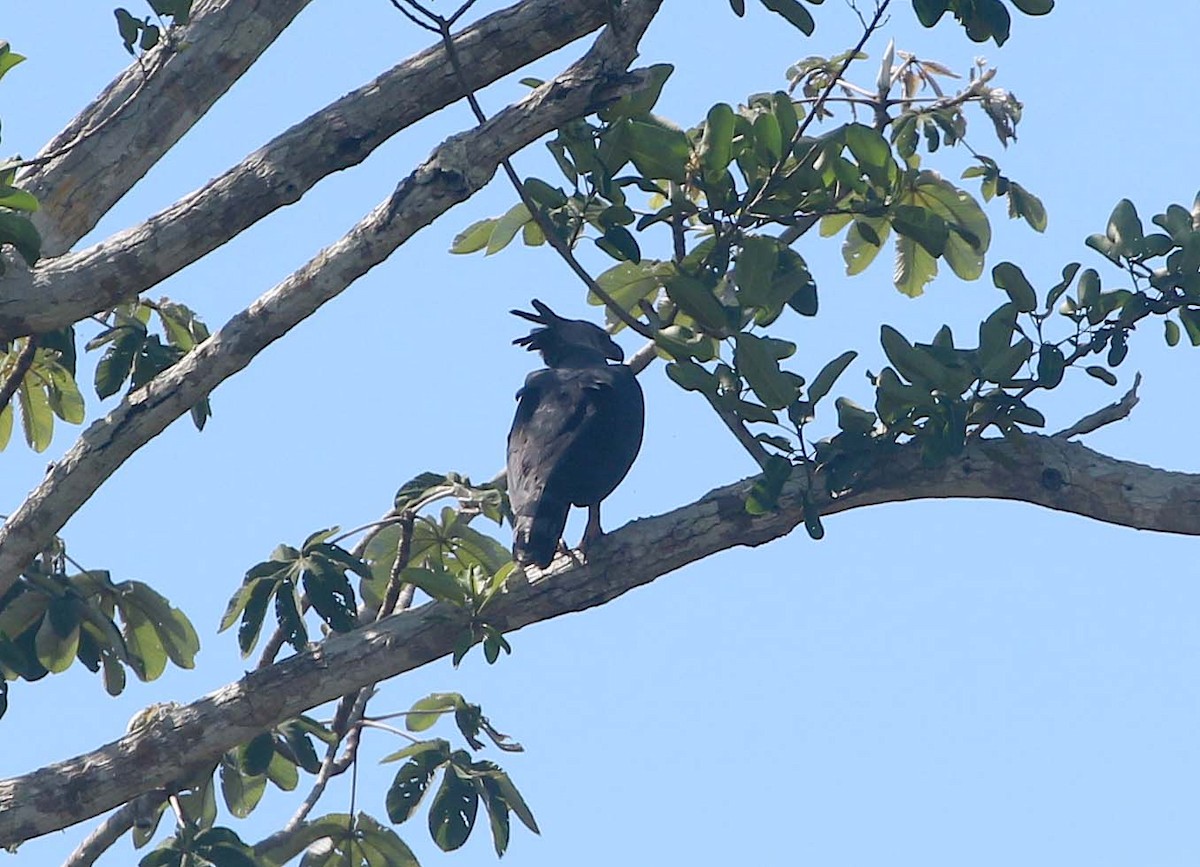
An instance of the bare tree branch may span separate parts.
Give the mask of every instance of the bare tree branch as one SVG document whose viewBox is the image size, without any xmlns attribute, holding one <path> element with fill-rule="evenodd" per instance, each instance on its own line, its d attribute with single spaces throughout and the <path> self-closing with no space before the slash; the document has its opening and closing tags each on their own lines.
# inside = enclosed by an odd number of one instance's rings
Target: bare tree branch
<svg viewBox="0 0 1200 867">
<path fill-rule="evenodd" d="M 501 160 L 544 135 L 602 103 L 645 85 L 645 75 L 624 72 L 636 54 L 637 42 L 662 0 L 630 0 L 622 17 L 630 23 L 619 30 L 606 28 L 586 55 L 559 76 L 537 88 L 484 125 L 448 139 L 384 201 L 342 238 L 231 319 L 226 325 L 145 386 L 126 396 L 106 417 L 93 423 L 0 529 L 0 594 L 6 591 L 73 514 L 126 459 L 227 378 L 244 368 L 256 355 L 393 252 L 411 236 L 455 204 L 466 200 L 489 181 Z"/>
<path fill-rule="evenodd" d="M 33 218 L 41 234 L 43 256 L 59 256 L 96 225 L 100 218 L 180 139 L 258 58 L 311 0 L 212 0 L 197 6 L 188 25 L 174 30 L 139 62 L 132 63 L 40 153 L 53 158 L 23 174 L 23 186 L 39 198 L 42 208 Z"/>
<path fill-rule="evenodd" d="M 440 603 L 427 605 L 328 639 L 313 649 L 255 672 L 187 706 L 168 709 L 144 728 L 88 754 L 0 783 L 0 846 L 8 846 L 65 827 L 126 802 L 145 791 L 170 787 L 187 774 L 179 765 L 202 766 L 268 727 L 364 685 L 392 677 L 450 654 L 463 624 L 459 611 Z M 881 503 L 940 498 L 982 498 L 1015 500 L 1134 528 L 1200 536 L 1200 475 L 1171 472 L 1104 456 L 1078 443 L 1029 434 L 1017 440 L 975 441 L 963 454 L 934 468 L 923 466 L 919 444 L 895 447 L 880 457 L 857 491 L 832 499 L 822 487 L 822 474 L 815 473 L 810 499 L 827 515 Z M 585 563 L 562 555 L 545 571 L 530 570 L 526 581 L 511 581 L 508 592 L 489 608 L 489 623 L 509 633 L 530 624 L 600 605 L 685 565 L 734 546 L 756 546 L 787 535 L 803 521 L 803 481 L 790 482 L 775 512 L 754 517 L 743 506 L 754 479 L 746 479 L 663 515 L 635 521 L 597 541 Z"/>
<path fill-rule="evenodd" d="M 396 132 L 463 97 L 464 92 L 440 42 L 297 124 L 200 189 L 142 223 L 82 251 L 45 260 L 32 271 L 14 264 L 0 285 L 0 339 L 53 330 L 102 311 L 149 288 L 217 248 L 275 210 L 295 202 L 323 177 L 359 163 Z M 529 0 L 483 18 L 454 37 L 468 89 L 478 89 L 595 29 L 606 21 L 607 0 Z M 85 220 L 70 210 L 75 204 L 55 200 L 56 189 L 78 192 L 98 173 L 110 184 L 107 148 L 90 163 L 70 162 L 71 175 L 58 171 L 32 191 L 48 198 L 42 211 L 61 221 Z M 98 189 L 95 211 L 86 217 L 94 223 L 113 203 Z M 66 240 L 73 242 L 90 226 L 80 224 Z M 121 139 L 111 147 L 134 147 Z M 66 216 L 58 217 L 56 208 L 67 208 Z M 137 102 L 154 99 L 148 91 Z M 160 101 L 173 106 L 177 97 Z M 119 191 L 125 192 L 140 175 Z M 200 53 L 189 48 L 188 57 Z"/>
</svg>

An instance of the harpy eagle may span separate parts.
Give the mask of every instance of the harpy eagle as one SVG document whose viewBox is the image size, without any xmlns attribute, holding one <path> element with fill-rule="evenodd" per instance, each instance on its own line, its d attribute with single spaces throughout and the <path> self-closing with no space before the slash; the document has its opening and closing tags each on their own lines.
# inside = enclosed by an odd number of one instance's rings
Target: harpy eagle
<svg viewBox="0 0 1200 867">
<path fill-rule="evenodd" d="M 547 367 L 530 373 L 517 395 L 518 404 L 507 446 L 508 493 L 515 518 L 513 556 L 518 563 L 547 567 L 557 552 L 571 505 L 589 508 L 588 520 L 581 548 L 602 534 L 599 505 L 625 477 L 639 451 L 643 435 L 644 405 L 642 391 L 632 370 L 623 363 L 623 351 L 601 327 L 587 321 L 561 318 L 542 302 L 532 300 L 536 313 L 515 310 L 511 313 L 541 326 L 513 343 L 541 353 Z"/>
</svg>

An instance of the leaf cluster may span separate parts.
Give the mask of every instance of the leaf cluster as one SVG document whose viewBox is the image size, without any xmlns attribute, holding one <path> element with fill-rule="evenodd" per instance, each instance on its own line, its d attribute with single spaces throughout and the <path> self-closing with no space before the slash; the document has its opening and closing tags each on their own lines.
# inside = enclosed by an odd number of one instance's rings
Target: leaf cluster
<svg viewBox="0 0 1200 867">
<path fill-rule="evenodd" d="M 0 161 L 0 248 L 11 247 L 21 256 L 27 266 L 33 267 L 40 257 L 41 239 L 39 233 L 27 215 L 38 210 L 39 203 L 33 195 L 15 186 L 16 172 L 23 162 L 18 158 Z M 0 80 L 11 69 L 26 59 L 23 55 L 13 52 L 8 42 L 0 39 Z M 0 257 L 0 276 L 4 273 L 6 265 Z"/>
<path fill-rule="evenodd" d="M 13 397 L 0 408 L 0 451 L 8 445 L 14 424 L 14 405 L 20 409 L 21 426 L 26 443 L 37 452 L 43 452 L 51 442 L 56 418 L 71 424 L 81 424 L 85 417 L 85 404 L 75 379 L 74 328 L 68 325 L 63 329 L 33 338 L 29 337 L 14 340 L 0 348 L 0 382 L 11 382 L 14 387 Z"/>
<path fill-rule="evenodd" d="M 368 563 L 330 541 L 339 529 L 335 527 L 312 533 L 299 548 L 280 544 L 268 560 L 260 562 L 247 571 L 241 587 L 230 600 L 220 625 L 221 632 L 240 620 L 238 643 L 244 657 L 248 656 L 257 642 L 269 607 L 273 601 L 278 625 L 286 641 L 297 651 L 305 650 L 310 639 L 303 613 L 311 607 L 325 626 L 336 632 L 350 631 L 358 625 L 355 593 L 348 576 L 353 573 L 366 580 L 372 576 Z"/>
<path fill-rule="evenodd" d="M 502 592 L 514 568 L 509 551 L 496 540 L 471 526 L 474 517 L 482 515 L 500 523 L 509 508 L 501 491 L 492 486 L 473 486 L 468 479 L 452 473 L 446 476 L 426 472 L 402 486 L 395 498 L 397 510 L 416 510 L 448 496 L 458 501 L 456 506 L 444 506 L 436 516 L 415 515 L 407 550 L 408 560 L 397 573 L 395 565 L 402 541 L 400 524 L 384 528 L 367 544 L 364 557 L 370 568 L 370 578 L 360 582 L 360 591 L 369 607 L 377 609 L 393 576 L 402 583 L 414 586 L 435 601 L 446 602 L 464 612 L 464 628 L 456 643 L 452 659 L 457 666 L 474 645 L 482 642 L 485 658 L 493 664 L 502 652 L 511 652 L 511 647 L 498 629 L 486 622 L 486 609 Z"/>
<path fill-rule="evenodd" d="M 170 26 L 188 24 L 193 0 L 147 0 L 159 23 L 153 23 L 149 16 L 140 19 L 121 6 L 114 10 L 119 34 L 125 48 L 130 55 L 138 56 L 139 51 L 144 53 L 157 45 L 161 38 L 164 29 Z"/>
<path fill-rule="evenodd" d="M 386 757 L 385 762 L 404 761 L 387 792 L 386 806 L 389 819 L 398 825 L 410 818 L 426 794 L 434 789 L 437 775 L 441 772 L 441 780 L 430 803 L 428 825 L 433 840 L 444 852 L 458 849 L 466 842 L 474 826 L 481 802 L 487 813 L 496 855 L 504 855 L 510 836 L 510 815 L 514 814 L 531 832 L 540 833 L 531 811 L 507 774 L 493 762 L 476 759 L 466 750 L 452 750 L 449 742 L 441 737 L 417 742 Z M 477 705 L 470 704 L 458 693 L 435 693 L 415 703 L 407 716 L 406 727 L 409 732 L 427 731 L 443 714 L 452 713 L 459 730 L 475 751 L 485 746 L 478 736 L 484 733 L 501 751 L 514 752 L 523 748 L 492 727 Z"/>
<path fill-rule="evenodd" d="M 41 562 L 28 570 L 0 599 L 0 683 L 20 678 L 32 682 L 52 673 L 64 672 L 77 659 L 93 672 L 102 672 L 105 689 L 113 696 L 123 692 L 128 668 L 139 680 L 150 681 L 160 677 L 169 661 L 182 668 L 192 669 L 199 644 L 197 634 L 184 614 L 146 584 L 138 581 L 113 582 L 106 570 L 83 571 L 68 575 L 58 569 L 44 571 Z M 5 710 L 4 692 L 0 688 L 0 715 Z"/>
</svg>

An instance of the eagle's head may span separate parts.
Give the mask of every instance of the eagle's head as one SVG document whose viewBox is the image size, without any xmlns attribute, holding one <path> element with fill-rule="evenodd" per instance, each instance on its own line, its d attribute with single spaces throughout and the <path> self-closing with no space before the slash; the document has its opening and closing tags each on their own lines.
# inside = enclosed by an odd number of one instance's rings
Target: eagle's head
<svg viewBox="0 0 1200 867">
<path fill-rule="evenodd" d="M 568 319 L 559 316 L 541 301 L 535 299 L 531 301 L 536 313 L 518 310 L 509 311 L 514 315 L 543 326 L 534 330 L 527 336 L 516 339 L 512 343 L 540 353 L 548 367 L 576 367 L 603 364 L 608 360 L 624 361 L 624 354 L 621 348 L 604 329 L 588 321 Z"/>
</svg>

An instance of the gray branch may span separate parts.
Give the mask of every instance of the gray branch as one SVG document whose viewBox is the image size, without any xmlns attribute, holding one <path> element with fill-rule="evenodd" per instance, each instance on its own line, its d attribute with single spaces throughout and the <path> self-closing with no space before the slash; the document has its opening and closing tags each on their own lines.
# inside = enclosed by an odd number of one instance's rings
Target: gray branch
<svg viewBox="0 0 1200 867">
<path fill-rule="evenodd" d="M 169 790 L 188 775 L 185 767 L 209 766 L 225 752 L 269 727 L 362 686 L 393 677 L 450 654 L 463 625 L 458 611 L 442 603 L 432 603 L 328 639 L 310 650 L 254 672 L 190 705 L 167 709 L 146 727 L 90 753 L 0 783 L 0 846 L 8 846 L 67 827 L 157 788 Z M 979 498 L 1015 500 L 1134 528 L 1200 536 L 1200 475 L 1170 472 L 1104 456 L 1080 444 L 1030 434 L 1017 441 L 994 440 L 972 443 L 961 456 L 936 467 L 923 466 L 919 444 L 898 447 L 882 456 L 854 493 L 831 499 L 818 472 L 810 497 L 825 515 L 878 504 L 920 499 Z M 756 546 L 791 533 L 803 520 L 801 483 L 789 483 L 776 512 L 752 517 L 743 506 L 754 479 L 745 479 L 671 512 L 633 522 L 595 542 L 586 563 L 561 555 L 548 569 L 515 581 L 488 612 L 489 622 L 507 632 L 559 616 L 600 605 L 683 566 L 735 546 Z"/>
<path fill-rule="evenodd" d="M 226 379 L 244 368 L 256 355 L 384 259 L 421 228 L 483 187 L 492 177 L 500 161 L 572 119 L 583 116 L 597 106 L 644 85 L 645 75 L 624 71 L 636 54 L 637 42 L 662 0 L 629 0 L 620 19 L 630 23 L 621 29 L 606 28 L 586 55 L 559 76 L 536 89 L 485 124 L 447 140 L 387 198 L 342 238 L 242 311 L 172 367 L 127 397 L 104 418 L 93 423 L 0 528 L 0 595 L 10 588 L 22 571 L 104 481 L 136 451 Z"/>
<path fill-rule="evenodd" d="M 144 91 L 131 98 L 128 73 L 101 96 L 105 105 L 125 99 L 121 111 L 134 115 L 128 124 L 107 121 L 102 134 L 87 137 L 35 178 L 30 190 L 44 199 L 42 212 L 55 224 L 41 226 L 51 257 L 31 271 L 14 262 L 0 285 L 0 340 L 52 330 L 105 310 L 148 289 L 217 248 L 277 209 L 296 202 L 323 177 L 362 162 L 373 150 L 401 130 L 465 96 L 440 43 L 416 55 L 292 127 L 212 181 L 151 218 L 78 253 L 58 255 L 85 232 L 144 174 L 165 149 L 156 137 L 152 148 L 135 136 L 162 136 L 168 146 L 184 132 L 169 124 L 144 130 L 143 115 L 168 108 L 173 123 L 191 125 L 232 82 L 230 78 L 220 92 L 193 94 L 192 90 L 211 77 L 207 68 L 187 72 L 186 85 L 167 74 L 177 64 L 208 59 L 204 49 L 191 45 L 147 79 Z M 607 19 L 607 0 L 527 0 L 473 23 L 454 37 L 469 89 L 476 90 L 600 27 Z M 47 148 L 60 147 L 105 111 L 92 106 Z M 257 33 L 266 29 L 223 19 L 202 32 L 228 26 Z M 207 19 L 199 19 L 185 30 L 187 39 Z M 166 99 L 158 95 L 167 87 L 179 88 Z M 140 158 L 111 162 L 129 152 Z M 305 3 L 292 0 L 282 6 L 302 7 Z"/>
<path fill-rule="evenodd" d="M 59 256 L 95 226 L 101 217 L 162 157 L 251 66 L 311 0 L 209 0 L 196 6 L 189 24 L 174 30 L 141 60 L 130 64 L 58 135 L 42 149 L 39 158 L 48 160 L 23 174 L 22 185 L 39 198 L 42 208 L 33 218 L 43 238 L 43 256 Z"/>
</svg>

